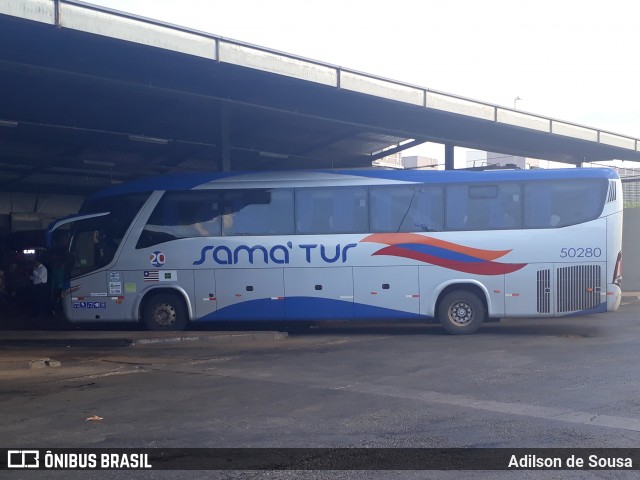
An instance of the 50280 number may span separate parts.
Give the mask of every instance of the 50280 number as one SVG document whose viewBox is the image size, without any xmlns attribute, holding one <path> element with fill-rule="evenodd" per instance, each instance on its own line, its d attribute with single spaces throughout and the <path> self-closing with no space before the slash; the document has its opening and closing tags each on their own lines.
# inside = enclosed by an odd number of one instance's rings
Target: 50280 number
<svg viewBox="0 0 640 480">
<path fill-rule="evenodd" d="M 560 252 L 560 258 L 587 258 L 600 257 L 602 254 L 602 250 L 597 247 L 593 248 L 562 248 Z"/>
</svg>

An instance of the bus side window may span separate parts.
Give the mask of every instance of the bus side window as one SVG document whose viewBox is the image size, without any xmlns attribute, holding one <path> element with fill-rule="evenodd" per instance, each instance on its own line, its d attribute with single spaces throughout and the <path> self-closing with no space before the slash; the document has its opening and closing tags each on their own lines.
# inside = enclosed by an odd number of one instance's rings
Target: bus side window
<svg viewBox="0 0 640 480">
<path fill-rule="evenodd" d="M 423 186 L 418 190 L 416 210 L 419 215 L 417 219 L 413 218 L 415 227 L 419 227 L 417 231 L 440 231 L 444 230 L 444 188 L 437 186 Z"/>
<path fill-rule="evenodd" d="M 521 188 L 519 184 L 507 184 L 498 186 L 498 193 L 495 199 L 490 202 L 491 216 L 490 223 L 492 229 L 513 229 L 522 227 L 522 201 Z"/>
<path fill-rule="evenodd" d="M 220 215 L 220 210 L 218 201 L 206 202 L 193 220 L 193 225 L 197 235 L 204 236 L 219 236 L 221 228 Z M 190 223 L 190 220 L 186 220 L 186 224 Z"/>
<path fill-rule="evenodd" d="M 452 185 L 447 187 L 446 192 L 446 229 L 454 231 L 459 230 L 469 230 L 478 229 L 483 221 L 482 216 L 482 210 L 480 205 L 469 196 L 469 185 Z M 483 222 L 487 223 L 487 218 Z"/>
<path fill-rule="evenodd" d="M 372 232 L 418 232 L 441 231 L 443 227 L 444 208 L 443 203 L 443 189 L 437 186 L 417 185 L 399 185 L 397 186 L 380 186 L 370 187 L 370 219 Z"/>
<path fill-rule="evenodd" d="M 151 214 L 138 240 L 136 247 L 137 249 L 149 247 L 157 244 L 181 238 L 188 238 L 202 236 L 220 236 L 219 222 L 216 217 L 216 206 L 219 202 L 218 192 L 202 190 L 204 191 L 175 191 L 165 192 Z"/>
<path fill-rule="evenodd" d="M 342 188 L 335 189 L 331 202 L 332 218 L 331 233 L 352 233 L 368 231 L 368 219 L 367 192 L 366 188 L 353 187 L 348 189 Z"/>
<path fill-rule="evenodd" d="M 525 228 L 551 228 L 568 226 L 595 219 L 601 214 L 608 186 L 607 180 L 602 179 L 575 179 L 570 182 L 554 180 L 554 181 L 535 182 L 525 185 Z"/>
<path fill-rule="evenodd" d="M 235 235 L 279 235 L 292 234 L 294 230 L 293 225 L 293 190 L 288 188 L 267 190 L 261 189 L 252 189 L 227 191 L 223 193 L 222 234 L 226 236 Z"/>
<path fill-rule="evenodd" d="M 554 214 L 552 210 L 552 197 L 551 184 L 547 182 L 542 183 L 534 183 L 526 184 L 524 190 L 524 201 L 525 205 L 524 218 L 524 224 L 525 228 L 548 228 L 552 226 L 552 217 Z"/>
<path fill-rule="evenodd" d="M 368 220 L 367 191 L 366 187 L 335 187 L 328 188 L 321 187 L 317 188 L 304 188 L 296 189 L 296 229 L 299 234 L 352 233 L 368 232 Z"/>
<path fill-rule="evenodd" d="M 312 231 L 312 214 L 314 206 L 313 198 L 307 193 L 306 189 L 297 189 L 295 197 L 296 207 L 296 231 L 300 233 L 304 233 Z"/>
<path fill-rule="evenodd" d="M 452 185 L 447 188 L 447 198 L 446 203 L 447 207 L 446 226 L 447 230 L 485 230 L 522 228 L 522 201 L 521 188 L 519 184 L 508 184 L 504 185 L 490 184 L 479 184 L 477 185 Z"/>
</svg>

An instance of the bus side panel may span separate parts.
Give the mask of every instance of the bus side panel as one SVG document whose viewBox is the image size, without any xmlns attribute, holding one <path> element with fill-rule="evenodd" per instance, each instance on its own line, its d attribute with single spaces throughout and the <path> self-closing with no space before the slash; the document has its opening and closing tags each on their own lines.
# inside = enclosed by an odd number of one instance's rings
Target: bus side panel
<svg viewBox="0 0 640 480">
<path fill-rule="evenodd" d="M 390 267 L 360 267 L 354 268 L 354 283 L 355 287 L 354 300 L 354 310 L 356 318 L 388 318 L 390 314 L 389 310 L 396 311 L 399 317 L 408 314 L 416 317 L 420 311 L 419 266 L 402 266 Z"/>
<path fill-rule="evenodd" d="M 529 317 L 533 316 L 546 317 L 552 316 L 554 312 L 554 301 L 555 297 L 554 278 L 555 278 L 553 264 L 549 263 L 532 263 L 515 272 L 505 275 L 505 315 L 511 317 Z"/>
<path fill-rule="evenodd" d="M 558 317 L 574 315 L 580 315 L 605 312 L 607 303 L 606 296 L 606 263 L 590 261 L 582 263 L 557 263 L 553 266 L 555 271 L 554 288 L 555 292 L 554 313 Z"/>
<path fill-rule="evenodd" d="M 319 268 L 309 267 L 307 268 L 288 268 L 284 269 L 285 293 L 285 304 L 286 316 L 287 320 L 328 319 L 352 319 L 354 314 L 353 309 L 353 269 L 349 267 L 341 267 Z"/>
<path fill-rule="evenodd" d="M 510 317 L 541 317 L 562 316 L 591 313 L 604 311 L 605 293 L 605 262 L 591 262 L 582 263 L 539 263 L 531 264 L 516 272 L 506 275 L 505 293 L 506 315 Z"/>
<path fill-rule="evenodd" d="M 215 273 L 216 281 L 217 305 L 218 309 L 215 315 L 215 319 L 244 320 L 261 320 L 265 319 L 278 320 L 285 318 L 283 269 L 279 268 L 269 269 L 239 269 L 217 269 Z"/>
<path fill-rule="evenodd" d="M 194 289 L 194 297 L 195 313 L 197 318 L 200 319 L 204 318 L 214 313 L 217 309 L 217 303 L 215 273 L 215 269 L 202 269 L 193 271 L 195 284 Z"/>
</svg>

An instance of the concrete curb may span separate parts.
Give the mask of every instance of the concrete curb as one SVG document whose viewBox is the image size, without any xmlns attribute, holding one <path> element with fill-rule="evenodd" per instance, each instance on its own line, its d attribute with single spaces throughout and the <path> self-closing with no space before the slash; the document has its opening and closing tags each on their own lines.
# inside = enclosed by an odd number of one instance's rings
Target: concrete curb
<svg viewBox="0 0 640 480">
<path fill-rule="evenodd" d="M 0 340 L 0 346 L 50 347 L 141 347 L 159 345 L 182 344 L 200 342 L 211 342 L 219 344 L 230 344 L 257 341 L 274 341 L 288 339 L 288 333 L 277 331 L 259 331 L 257 332 L 195 332 L 191 333 L 177 332 L 172 334 L 168 332 L 133 332 L 129 333 L 121 332 L 67 332 L 38 332 L 35 336 L 33 332 L 5 332 Z M 62 366 L 61 362 L 49 357 L 41 357 L 36 352 L 33 356 L 22 355 L 20 359 L 0 358 L 0 373 L 5 372 L 19 370 L 56 368 Z M 105 336 L 100 339 L 100 333 Z"/>
<path fill-rule="evenodd" d="M 192 342 L 199 341 L 205 341 L 221 343 L 236 343 L 246 341 L 280 340 L 288 338 L 288 332 L 267 332 L 249 332 L 208 335 L 188 335 L 175 337 L 153 338 L 145 338 L 133 340 L 130 346 L 141 345 L 167 344 Z"/>
<path fill-rule="evenodd" d="M 270 331 L 244 332 L 196 332 L 190 333 L 178 332 L 45 332 L 4 332 L 0 341 L 0 346 L 28 346 L 37 347 L 44 346 L 55 347 L 125 347 L 160 344 L 175 344 L 202 341 L 222 343 L 235 343 L 247 341 L 257 341 L 280 340 L 288 338 L 288 332 Z"/>
</svg>

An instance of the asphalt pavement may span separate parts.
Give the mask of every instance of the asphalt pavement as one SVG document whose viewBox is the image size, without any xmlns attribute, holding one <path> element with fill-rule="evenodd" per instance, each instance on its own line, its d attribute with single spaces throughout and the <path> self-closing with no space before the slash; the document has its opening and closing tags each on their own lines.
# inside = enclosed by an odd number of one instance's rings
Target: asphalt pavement
<svg viewBox="0 0 640 480">
<path fill-rule="evenodd" d="M 5 327 L 0 336 L 7 344 L 0 347 L 0 444 L 8 448 L 247 448 L 528 448 L 582 448 L 588 454 L 595 448 L 635 448 L 640 442 L 639 374 L 635 368 L 640 340 L 640 302 L 628 294 L 622 307 L 613 314 L 547 319 L 511 319 L 486 325 L 472 336 L 450 336 L 434 324 L 394 322 L 324 322 L 315 326 L 285 325 L 282 330 L 269 323 L 194 326 L 200 330 L 159 334 L 128 325 L 105 331 L 51 323 L 49 331 L 27 323 L 27 330 L 2 318 Z M 144 478 L 223 479 L 270 478 L 390 478 L 397 479 L 430 478 L 637 478 L 631 471 L 549 471 L 495 472 L 389 471 L 362 472 L 310 471 L 306 472 L 238 471 L 149 472 Z M 46 471 L 38 472 L 3 472 L 3 478 L 90 479 L 133 478 L 132 472 Z M 72 340 L 191 338 L 200 340 L 98 347 L 59 343 Z M 232 334 L 252 334 L 258 331 L 287 332 L 287 338 L 243 342 Z M 232 342 L 204 341 L 208 335 L 234 337 Z M 11 344 L 20 340 L 49 342 L 46 346 Z M 22 370 L 6 370 L 9 361 L 22 361 Z"/>
<path fill-rule="evenodd" d="M 4 304 L 0 309 L 0 347 L 17 347 L 0 353 L 0 371 L 61 366 L 58 361 L 45 356 L 33 356 L 31 347 L 91 347 L 95 348 L 110 347 L 130 347 L 150 345 L 175 345 L 202 342 L 228 344 L 258 341 L 273 341 L 286 339 L 288 335 L 287 331 L 271 330 L 264 330 L 264 324 L 244 322 L 240 324 L 225 322 L 216 325 L 199 323 L 192 325 L 190 331 L 168 332 L 147 331 L 140 324 L 114 323 L 72 324 L 58 314 L 33 319 L 24 309 L 11 304 Z M 25 347 L 22 351 L 18 347 Z"/>
</svg>

